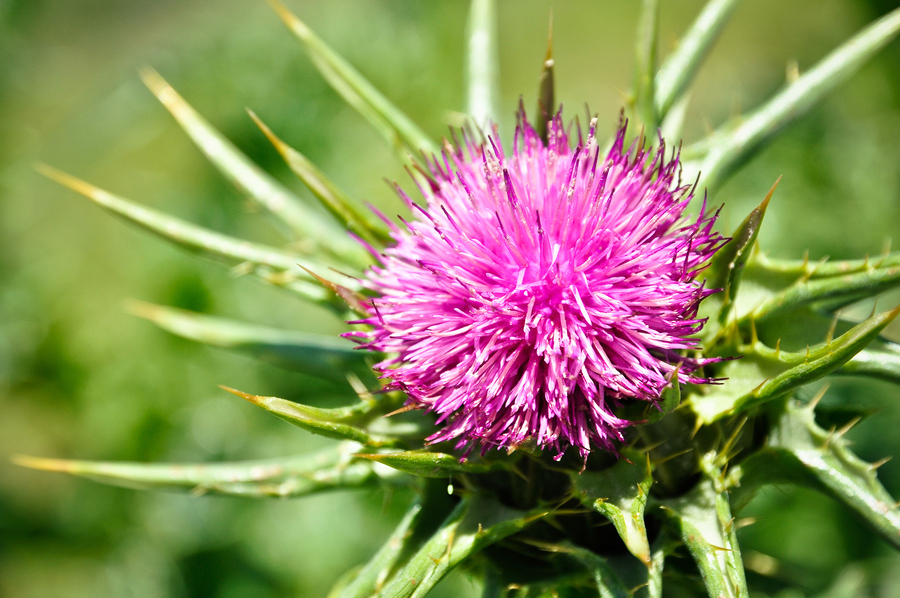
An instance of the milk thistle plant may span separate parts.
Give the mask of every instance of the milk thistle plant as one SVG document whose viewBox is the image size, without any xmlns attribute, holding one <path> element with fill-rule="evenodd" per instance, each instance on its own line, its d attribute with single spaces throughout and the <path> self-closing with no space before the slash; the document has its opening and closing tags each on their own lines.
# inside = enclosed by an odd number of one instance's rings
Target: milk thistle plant
<svg viewBox="0 0 900 598">
<path fill-rule="evenodd" d="M 817 399 L 796 391 L 829 375 L 869 376 L 900 383 L 900 347 L 878 336 L 900 308 L 855 321 L 842 319 L 840 308 L 900 285 L 900 253 L 848 261 L 769 258 L 755 243 L 777 183 L 735 231 L 718 232 L 716 188 L 762 144 L 847 78 L 900 32 L 900 8 L 880 18 L 757 108 L 687 147 L 679 143 L 686 98 L 692 78 L 739 1 L 710 0 L 660 69 L 656 69 L 657 1 L 642 0 L 633 86 L 612 140 L 598 138 L 596 116 L 570 120 L 554 99 L 552 48 L 543 64 L 536 110 L 519 109 L 516 132 L 506 141 L 495 126 L 498 95 L 494 3 L 472 0 L 468 30 L 468 122 L 440 144 L 428 137 L 285 6 L 272 4 L 329 84 L 376 127 L 408 167 L 411 185 L 396 186 L 411 215 L 398 219 L 386 217 L 342 192 L 323 172 L 250 114 L 325 210 L 305 205 L 228 142 L 153 71 L 143 72 L 144 81 L 211 161 L 236 187 L 278 218 L 299 242 L 286 249 L 236 239 L 151 210 L 44 165 L 41 171 L 128 221 L 336 312 L 350 326 L 343 339 L 289 333 L 158 306 L 140 305 L 137 313 L 179 336 L 265 355 L 308 374 L 346 377 L 355 393 L 347 407 L 327 409 L 226 389 L 305 431 L 335 439 L 334 447 L 320 453 L 263 461 L 191 465 L 65 461 L 22 457 L 20 463 L 132 487 L 178 489 L 244 496 L 292 497 L 351 488 L 411 485 L 419 496 L 390 538 L 371 560 L 339 579 L 330 595 L 343 598 L 423 596 L 457 565 L 482 581 L 485 596 L 662 596 L 668 579 L 718 598 L 750 596 L 736 531 L 741 510 L 762 486 L 797 484 L 830 495 L 900 549 L 900 513 L 870 464 L 854 456 L 843 436 L 849 428 L 825 430 L 815 422 Z"/>
</svg>

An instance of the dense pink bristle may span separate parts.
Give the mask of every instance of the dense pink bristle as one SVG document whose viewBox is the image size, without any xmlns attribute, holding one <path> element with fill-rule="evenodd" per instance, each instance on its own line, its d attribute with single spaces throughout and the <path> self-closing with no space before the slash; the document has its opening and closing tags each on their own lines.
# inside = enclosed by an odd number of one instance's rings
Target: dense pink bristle
<svg viewBox="0 0 900 598">
<path fill-rule="evenodd" d="M 409 393 L 410 402 L 436 413 L 441 427 L 429 441 L 457 440 L 459 446 L 481 444 L 483 448 L 516 446 L 531 440 L 560 454 L 572 446 L 584 457 L 594 448 L 613 450 L 628 422 L 615 416 L 610 408 L 623 399 L 656 401 L 677 367 L 681 382 L 712 382 L 695 375 L 707 360 L 681 356 L 681 352 L 698 348 L 696 337 L 704 322 L 696 317 L 699 302 L 711 293 L 695 276 L 725 240 L 711 229 L 718 212 L 688 220 L 684 215 L 694 189 L 680 186 L 679 153 L 667 162 L 663 142 L 654 153 L 632 145 L 626 152 L 624 124 L 606 156 L 601 158 L 593 123 L 585 140 L 572 150 L 560 114 L 549 123 L 547 146 L 522 116 L 509 158 L 492 135 L 480 146 L 463 130 L 463 143 L 431 163 L 432 194 L 421 188 L 427 207 L 421 208 L 400 192 L 414 219 L 391 232 L 395 242 L 369 271 L 363 284 L 376 295 L 369 303 L 373 316 L 363 320 L 372 330 L 351 333 L 363 346 L 390 355 L 375 367 L 391 387 Z"/>
</svg>

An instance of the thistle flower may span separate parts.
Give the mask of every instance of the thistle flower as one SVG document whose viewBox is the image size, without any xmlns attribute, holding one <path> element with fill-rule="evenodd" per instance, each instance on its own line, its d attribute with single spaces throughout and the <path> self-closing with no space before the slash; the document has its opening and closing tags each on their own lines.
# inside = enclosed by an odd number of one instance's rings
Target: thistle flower
<svg viewBox="0 0 900 598">
<path fill-rule="evenodd" d="M 678 157 L 666 160 L 664 143 L 654 153 L 636 142 L 626 150 L 624 123 L 606 156 L 597 143 L 594 120 L 586 137 L 573 149 L 559 114 L 550 122 L 546 145 L 521 112 L 512 153 L 508 158 L 494 136 L 479 144 L 470 139 L 431 165 L 434 182 L 422 191 L 428 205 L 424 210 L 400 192 L 416 219 L 391 233 L 396 242 L 369 272 L 365 285 L 378 295 L 369 303 L 373 316 L 359 322 L 373 326 L 370 332 L 347 333 L 367 341 L 364 347 L 392 354 L 375 368 L 390 381 L 388 388 L 405 390 L 412 405 L 434 411 L 445 426 L 428 439 L 433 442 L 457 439 L 460 446 L 475 440 L 487 447 L 515 447 L 530 439 L 561 454 L 570 446 L 586 457 L 593 444 L 609 451 L 629 422 L 616 416 L 611 408 L 622 399 L 657 400 L 678 367 L 689 383 L 708 382 L 694 374 L 706 361 L 682 356 L 677 352 L 697 347 L 695 336 L 704 322 L 696 317 L 699 302 L 712 292 L 696 279 L 699 270 L 724 240 L 711 230 L 716 216 L 703 214 L 691 223 L 683 217 L 693 190 L 681 184 Z"/>
</svg>

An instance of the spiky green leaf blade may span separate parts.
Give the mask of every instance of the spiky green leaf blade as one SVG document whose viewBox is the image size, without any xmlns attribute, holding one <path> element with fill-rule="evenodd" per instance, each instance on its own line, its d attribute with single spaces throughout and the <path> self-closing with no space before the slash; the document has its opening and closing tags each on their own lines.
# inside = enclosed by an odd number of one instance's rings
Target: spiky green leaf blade
<svg viewBox="0 0 900 598">
<path fill-rule="evenodd" d="M 801 278 L 789 286 L 773 294 L 745 313 L 738 315 L 742 323 L 777 316 L 807 305 L 820 304 L 835 309 L 861 299 L 872 297 L 880 293 L 900 286 L 900 265 L 885 267 L 875 267 L 849 274 L 810 278 Z"/>
<path fill-rule="evenodd" d="M 632 87 L 632 99 L 634 106 L 634 115 L 648 134 L 652 134 L 657 128 L 659 122 L 654 103 L 655 89 L 656 61 L 658 34 L 659 0 L 642 0 L 638 26 L 635 59 L 635 68 Z"/>
<path fill-rule="evenodd" d="M 417 503 L 411 506 L 398 526 L 378 552 L 369 560 L 339 592 L 335 594 L 336 598 L 368 598 L 378 595 L 401 556 L 407 548 L 412 536 L 412 529 L 416 523 L 422 510 L 422 505 Z"/>
<path fill-rule="evenodd" d="M 459 473 L 483 473 L 491 469 L 491 464 L 467 460 L 461 461 L 459 457 L 447 454 L 422 450 L 412 450 L 410 451 L 358 454 L 357 457 L 380 463 L 403 472 L 422 477 L 439 478 L 448 478 Z"/>
<path fill-rule="evenodd" d="M 795 260 L 772 258 L 762 253 L 753 254 L 748 264 L 747 268 L 773 275 L 783 275 L 812 280 L 816 280 L 830 277 L 869 272 L 873 270 L 885 269 L 900 266 L 900 252 L 894 252 L 871 258 L 867 257 L 863 259 L 830 261 L 826 260 L 812 262 L 808 259 Z"/>
<path fill-rule="evenodd" d="M 352 66 L 314 33 L 306 24 L 293 14 L 279 0 L 268 0 L 271 5 L 286 25 L 301 42 L 316 67 L 331 87 L 374 126 L 397 152 L 405 158 L 407 151 L 417 155 L 420 150 L 432 154 L 438 153 L 438 147 L 429 137 Z"/>
<path fill-rule="evenodd" d="M 652 480 L 649 457 L 636 454 L 629 455 L 635 462 L 628 461 L 629 454 L 625 454 L 614 466 L 602 471 L 573 474 L 571 478 L 574 488 L 583 504 L 595 510 L 611 521 L 632 554 L 649 566 L 651 562 L 650 550 L 644 518 L 644 513 Z"/>
<path fill-rule="evenodd" d="M 390 237 L 383 225 L 378 225 L 363 215 L 366 209 L 344 192 L 306 157 L 280 139 L 258 117 L 254 112 L 248 110 L 251 117 L 282 156 L 289 167 L 321 202 L 326 209 L 343 224 L 346 229 L 355 233 L 370 243 L 383 244 L 390 241 Z"/>
<path fill-rule="evenodd" d="M 836 371 L 839 374 L 873 377 L 900 385 L 900 344 L 887 341 L 875 341 Z"/>
<path fill-rule="evenodd" d="M 142 206 L 93 186 L 77 178 L 45 165 L 38 165 L 39 172 L 65 186 L 83 195 L 104 209 L 162 237 L 184 248 L 219 259 L 236 266 L 242 271 L 253 274 L 274 285 L 286 288 L 311 301 L 333 306 L 333 296 L 314 282 L 303 266 L 326 270 L 325 266 L 302 256 L 285 252 L 277 248 L 235 238 L 198 226 L 156 210 Z"/>
<path fill-rule="evenodd" d="M 804 114 L 836 87 L 846 80 L 900 32 L 900 9 L 896 9 L 867 26 L 805 73 L 784 88 L 767 102 L 735 123 L 729 123 L 714 133 L 708 138 L 685 150 L 685 155 L 705 154 L 696 168 L 701 172 L 700 186 L 712 190 L 716 188 L 762 144 L 770 139 L 789 122 Z"/>
<path fill-rule="evenodd" d="M 678 47 L 665 61 L 656 76 L 655 83 L 655 103 L 657 114 L 661 119 L 667 116 L 669 111 L 689 86 L 698 69 L 741 0 L 710 0 L 703 9 L 688 31 L 679 41 Z"/>
<path fill-rule="evenodd" d="M 829 495 L 857 514 L 894 547 L 900 548 L 900 516 L 895 501 L 879 482 L 876 474 L 877 466 L 862 461 L 848 447 L 848 442 L 842 437 L 846 430 L 827 432 L 816 424 L 812 405 L 803 405 L 787 400 L 770 410 L 771 429 L 766 446 L 743 461 L 728 476 L 729 485 L 733 487 L 736 508 L 746 504 L 759 488 L 768 484 L 792 484 L 805 486 Z"/>
<path fill-rule="evenodd" d="M 662 511 L 672 527 L 688 549 L 699 569 L 710 598 L 749 598 L 740 551 L 735 532 L 734 520 L 731 515 L 727 492 L 717 486 L 716 480 L 705 477 L 694 489 L 685 496 L 661 502 Z"/>
<path fill-rule="evenodd" d="M 209 464 L 171 464 L 64 460 L 20 456 L 13 459 L 17 464 L 36 469 L 66 473 L 111 485 L 143 490 L 176 490 L 189 491 L 195 494 L 217 494 L 253 497 L 295 497 L 324 491 L 375 486 L 379 480 L 370 463 L 351 459 L 345 447 L 313 454 L 275 459 Z"/>
<path fill-rule="evenodd" d="M 834 371 L 866 347 L 900 312 L 899 308 L 876 315 L 857 325 L 839 337 L 803 352 L 788 352 L 770 348 L 758 342 L 752 345 L 739 348 L 738 353 L 743 356 L 726 364 L 721 370 L 720 375 L 729 379 L 723 385 L 708 387 L 706 394 L 692 394 L 689 402 L 701 424 L 708 424 L 726 416 L 742 412 L 783 395 L 803 385 L 818 379 Z"/>
<path fill-rule="evenodd" d="M 419 598 L 425 596 L 440 580 L 463 560 L 486 547 L 522 530 L 535 521 L 547 515 L 547 511 L 539 510 L 528 513 L 511 509 L 490 498 L 476 495 L 463 499 L 441 526 L 423 545 L 385 587 L 378 598 Z"/>
<path fill-rule="evenodd" d="M 191 139 L 221 173 L 241 192 L 273 215 L 293 232 L 300 236 L 299 246 L 308 249 L 303 253 L 316 253 L 319 246 L 357 265 L 368 264 L 363 250 L 338 228 L 329 217 L 307 206 L 295 195 L 253 162 L 199 114 L 154 70 L 148 68 L 142 71 L 141 76 L 146 85 L 174 117 Z"/>
<path fill-rule="evenodd" d="M 351 440 L 365 446 L 378 447 L 395 445 L 395 439 L 375 434 L 371 434 L 360 426 L 365 424 L 378 414 L 375 402 L 363 402 L 351 407 L 335 409 L 322 409 L 304 405 L 276 397 L 267 397 L 254 395 L 222 386 L 223 389 L 262 408 L 283 420 L 309 432 L 331 438 Z"/>
<path fill-rule="evenodd" d="M 712 297 L 713 301 L 709 304 L 713 310 L 718 307 L 717 321 L 724 326 L 730 314 L 737 296 L 744 267 L 757 239 L 768 205 L 781 178 L 779 177 L 761 204 L 754 209 L 734 232 L 731 240 L 714 255 L 707 273 L 710 288 L 721 288 L 722 292 Z"/>
<path fill-rule="evenodd" d="M 143 302 L 133 301 L 128 304 L 131 312 L 152 322 L 164 330 L 181 337 L 209 345 L 243 351 L 286 368 L 333 380 L 345 381 L 349 372 L 369 376 L 371 371 L 367 365 L 365 353 L 354 350 L 355 344 L 338 336 L 331 336 L 252 325 L 241 322 Z"/>
<path fill-rule="evenodd" d="M 500 71 L 497 38 L 496 0 L 472 0 L 467 23 L 466 89 L 467 111 L 477 126 L 487 130 L 491 123 L 498 123 L 500 92 Z"/>
</svg>

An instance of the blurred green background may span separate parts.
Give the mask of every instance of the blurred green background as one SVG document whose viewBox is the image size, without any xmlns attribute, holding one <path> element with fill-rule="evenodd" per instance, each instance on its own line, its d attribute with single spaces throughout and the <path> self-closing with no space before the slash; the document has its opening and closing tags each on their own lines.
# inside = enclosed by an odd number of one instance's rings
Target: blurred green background
<svg viewBox="0 0 900 598">
<path fill-rule="evenodd" d="M 137 68 L 150 64 L 236 144 L 302 194 L 243 108 L 251 107 L 283 138 L 309 156 L 346 190 L 395 214 L 402 208 L 383 179 L 407 179 L 381 139 L 323 83 L 291 36 L 262 0 L 0 0 L 0 597 L 323 596 L 341 572 L 365 560 L 386 536 L 411 496 L 380 492 L 335 494 L 288 501 L 259 501 L 131 491 L 14 467 L 8 461 L 13 454 L 95 459 L 206 461 L 277 456 L 307 451 L 324 443 L 217 389 L 218 384 L 325 406 L 343 400 L 343 388 L 174 338 L 123 312 L 123 301 L 134 298 L 293 329 L 337 334 L 342 323 L 278 291 L 177 250 L 112 218 L 33 172 L 33 162 L 46 162 L 119 194 L 225 232 L 271 243 L 284 242 L 207 163 L 137 78 Z M 761 153 L 720 192 L 725 230 L 737 224 L 780 174 L 784 175 L 760 239 L 764 250 L 785 257 L 851 257 L 878 253 L 900 230 L 900 46 L 897 41 L 833 96 Z M 463 107 L 462 39 L 468 3 L 461 0 L 288 0 L 288 5 L 429 132 L 440 137 Z M 746 510 L 757 522 L 740 530 L 752 584 L 770 596 L 900 596 L 900 557 L 835 504 L 810 492 L 771 488 Z M 892 0 L 748 0 L 737 12 L 695 85 L 684 136 L 690 142 L 732 115 L 751 108 L 782 85 L 789 61 L 805 69 L 869 21 L 897 5 Z M 558 95 L 573 116 L 587 103 L 612 132 L 630 75 L 636 0 L 569 0 L 553 4 Z M 499 0 L 504 129 L 509 134 L 518 97 L 533 107 L 551 3 L 544 0 Z M 822 406 L 848 403 L 874 414 L 851 432 L 858 453 L 869 461 L 900 452 L 900 390 L 882 384 L 835 380 Z M 661 50 L 667 52 L 702 4 L 698 0 L 663 0 Z M 477 595 L 479 588 L 461 573 L 438 588 L 442 596 Z M 888 489 L 900 496 L 900 463 L 891 462 L 879 471 Z M 800 594 L 782 590 L 785 581 L 802 587 Z"/>
</svg>

